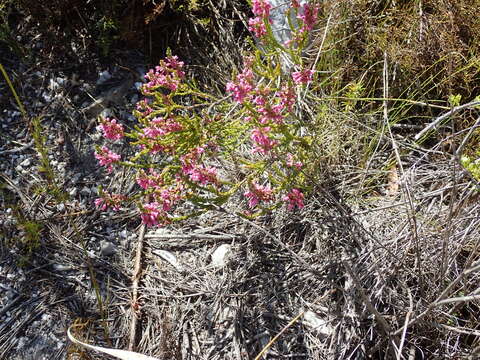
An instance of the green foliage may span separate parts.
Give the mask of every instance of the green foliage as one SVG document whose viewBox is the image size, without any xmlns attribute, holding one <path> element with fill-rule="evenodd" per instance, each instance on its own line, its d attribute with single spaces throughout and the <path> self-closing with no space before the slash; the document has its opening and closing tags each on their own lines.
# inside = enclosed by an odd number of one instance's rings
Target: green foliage
<svg viewBox="0 0 480 360">
<path fill-rule="evenodd" d="M 34 143 L 39 159 L 38 172 L 46 181 L 46 186 L 38 185 L 36 190 L 40 193 L 46 193 L 53 196 L 58 202 L 62 202 L 68 199 L 68 195 L 58 186 L 56 176 L 49 159 L 48 154 L 48 148 L 46 144 L 46 136 L 42 133 L 44 132 L 41 123 L 41 117 L 36 117 L 31 120 L 32 128 L 32 135 Z"/>
<path fill-rule="evenodd" d="M 114 41 L 119 39 L 118 31 L 119 29 L 117 21 L 113 18 L 107 16 L 103 16 L 97 23 L 96 28 L 97 26 L 98 38 L 97 43 L 101 50 L 102 56 L 109 56 L 111 48 Z"/>
<path fill-rule="evenodd" d="M 461 163 L 464 168 L 468 171 L 470 172 L 471 176 L 477 180 L 479 183 L 480 181 L 480 149 L 479 151 L 478 149 L 474 155 L 463 155 L 461 158 Z"/>
<path fill-rule="evenodd" d="M 18 260 L 18 266 L 25 266 L 30 262 L 31 258 L 39 248 L 41 244 L 42 235 L 45 227 L 44 222 L 26 217 L 21 208 L 17 205 L 10 205 L 12 209 L 12 214 L 16 223 L 16 227 L 19 232 L 19 237 L 10 239 L 8 244 L 17 246 L 20 251 L 20 256 Z"/>
</svg>

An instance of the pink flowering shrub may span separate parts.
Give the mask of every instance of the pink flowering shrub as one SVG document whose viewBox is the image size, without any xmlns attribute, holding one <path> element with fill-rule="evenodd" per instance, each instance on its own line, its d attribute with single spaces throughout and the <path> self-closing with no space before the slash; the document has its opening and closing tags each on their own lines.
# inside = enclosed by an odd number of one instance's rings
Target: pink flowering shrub
<svg viewBox="0 0 480 360">
<path fill-rule="evenodd" d="M 289 11 L 294 11 L 302 25 L 294 34 L 292 42 L 286 47 L 277 43 L 271 34 L 269 15 L 272 5 L 266 0 L 252 0 L 252 11 L 255 17 L 248 23 L 254 35 L 261 38 L 264 53 L 254 51 L 244 57 L 243 69 L 226 84 L 227 97 L 219 100 L 214 96 L 198 89 L 185 73 L 184 63 L 175 56 L 169 55 L 145 75 L 145 83 L 142 88 L 145 98 L 138 102 L 134 114 L 138 120 L 138 125 L 128 132 L 116 119 L 103 119 L 97 128 L 106 140 L 115 143 L 128 138 L 128 145 L 133 148 L 133 155 L 121 157 L 106 146 L 99 147 L 94 156 L 110 173 L 115 168 L 127 167 L 133 169 L 137 186 L 136 193 L 129 197 L 103 193 L 94 203 L 102 210 L 112 209 L 117 210 L 122 206 L 134 203 L 138 207 L 142 222 L 148 226 L 162 226 L 226 204 L 233 194 L 239 194 L 244 200 L 248 212 L 244 216 L 257 216 L 280 206 L 292 211 L 304 207 L 304 192 L 310 190 L 306 175 L 308 162 L 309 140 L 302 135 L 297 103 L 298 90 L 314 80 L 314 71 L 303 66 L 301 55 L 308 31 L 312 31 L 318 10 L 293 0 Z M 290 55 L 295 64 L 293 70 L 281 71 L 280 56 L 286 53 Z"/>
<path fill-rule="evenodd" d="M 95 154 L 96 159 L 98 160 L 100 165 L 106 167 L 108 172 L 111 173 L 113 169 L 112 164 L 118 162 L 121 158 L 121 156 L 108 149 L 106 146 L 102 146 Z"/>
<path fill-rule="evenodd" d="M 122 139 L 124 136 L 124 132 L 123 125 L 119 124 L 118 124 L 116 119 L 104 118 L 106 119 L 102 119 L 101 124 L 96 128 L 99 130 L 103 133 L 103 135 L 106 139 L 113 140 L 113 141 Z"/>
</svg>

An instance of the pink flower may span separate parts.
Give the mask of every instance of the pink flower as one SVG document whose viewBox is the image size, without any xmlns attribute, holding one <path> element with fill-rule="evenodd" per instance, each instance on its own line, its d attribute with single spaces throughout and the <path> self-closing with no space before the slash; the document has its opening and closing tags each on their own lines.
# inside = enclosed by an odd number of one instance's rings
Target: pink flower
<svg viewBox="0 0 480 360">
<path fill-rule="evenodd" d="M 153 203 L 148 203 L 144 205 L 143 206 L 143 211 L 141 215 L 142 222 L 148 226 L 151 227 L 159 224 L 160 217 L 162 212 L 158 209 L 160 205 L 156 202 L 151 202 Z"/>
<path fill-rule="evenodd" d="M 262 116 L 259 120 L 261 124 L 266 124 L 270 122 L 274 122 L 278 124 L 284 123 L 283 122 L 283 118 L 284 116 L 282 114 L 283 106 L 280 104 L 272 106 L 268 104 L 264 107 L 260 107 L 257 109 L 260 114 L 262 114 Z"/>
<path fill-rule="evenodd" d="M 293 105 L 295 104 L 296 100 L 295 94 L 292 88 L 287 86 L 283 86 L 281 90 L 275 94 L 280 98 L 280 104 L 284 107 L 289 111 L 293 111 Z"/>
<path fill-rule="evenodd" d="M 182 166 L 181 170 L 183 175 L 188 177 L 192 181 L 201 185 L 214 184 L 218 183 L 217 176 L 217 171 L 214 167 L 206 166 L 200 163 L 199 162 L 201 154 L 205 152 L 205 147 L 200 146 L 193 149 L 187 154 L 182 156 L 180 159 Z"/>
<path fill-rule="evenodd" d="M 103 119 L 101 124 L 97 127 L 98 130 L 103 132 L 103 136 L 108 139 L 113 140 L 118 140 L 124 137 L 124 132 L 123 125 L 119 124 L 118 124 L 116 119 L 104 118 L 106 119 Z"/>
<path fill-rule="evenodd" d="M 271 201 L 274 199 L 273 192 L 269 185 L 265 186 L 260 185 L 252 182 L 250 186 L 250 190 L 244 193 L 244 196 L 248 198 L 248 204 L 250 208 L 252 208 L 258 205 L 260 201 Z"/>
<path fill-rule="evenodd" d="M 195 165 L 197 166 L 186 166 L 182 167 L 183 173 L 188 176 L 191 181 L 198 183 L 202 185 L 213 184 L 217 183 L 217 170 L 212 167 L 206 167 L 202 165 L 201 166 Z"/>
<path fill-rule="evenodd" d="M 142 169 L 139 173 L 136 179 L 137 183 L 144 189 L 146 190 L 149 188 L 154 188 L 159 187 L 161 182 L 160 175 L 155 172 L 151 167 L 149 170 L 150 175 L 147 175 Z"/>
<path fill-rule="evenodd" d="M 103 211 L 107 210 L 108 208 L 112 208 L 112 210 L 116 211 L 120 210 L 121 203 L 127 198 L 123 195 L 117 194 L 111 194 L 107 192 L 103 192 L 103 197 L 95 199 L 94 203 L 96 207 Z"/>
<path fill-rule="evenodd" d="M 300 209 L 304 208 L 304 202 L 303 204 L 304 197 L 303 193 L 297 189 L 293 188 L 288 194 L 283 197 L 283 199 L 287 204 L 288 210 L 292 210 L 296 207 Z"/>
<path fill-rule="evenodd" d="M 106 167 L 108 172 L 110 173 L 113 169 L 111 164 L 112 164 L 119 161 L 121 157 L 121 156 L 115 153 L 110 150 L 105 146 L 102 146 L 99 152 L 95 152 L 95 156 L 101 166 L 105 166 Z"/>
<path fill-rule="evenodd" d="M 255 142 L 256 146 L 253 150 L 254 153 L 257 152 L 264 154 L 270 151 L 274 146 L 278 144 L 278 141 L 271 139 L 268 135 L 271 129 L 270 127 L 265 127 L 261 128 L 256 128 L 252 130 L 251 139 Z"/>
<path fill-rule="evenodd" d="M 292 154 L 290 153 L 288 153 L 287 156 L 287 160 L 286 162 L 287 166 L 291 167 L 295 167 L 299 170 L 302 168 L 303 164 L 302 162 L 298 161 L 294 161 L 294 158 Z"/>
<path fill-rule="evenodd" d="M 249 19 L 249 25 L 248 29 L 256 36 L 254 37 L 260 38 L 264 36 L 267 32 L 267 30 L 263 19 L 259 17 L 257 17 Z"/>
<path fill-rule="evenodd" d="M 235 82 L 231 82 L 227 83 L 226 88 L 227 92 L 233 93 L 234 100 L 240 103 L 243 103 L 245 99 L 249 94 L 249 93 L 253 88 L 252 81 L 253 77 L 253 73 L 249 66 L 248 62 L 242 73 L 238 74 L 236 78 Z"/>
<path fill-rule="evenodd" d="M 178 60 L 178 56 L 170 56 L 165 59 L 165 63 L 167 67 L 178 71 L 182 69 L 184 65 L 184 62 Z"/>
<path fill-rule="evenodd" d="M 178 57 L 174 56 L 168 56 L 165 60 L 161 60 L 159 65 L 154 68 L 156 69 L 150 69 L 148 73 L 145 75 L 145 79 L 148 81 L 142 88 L 146 94 L 151 94 L 156 88 L 161 87 L 169 89 L 174 92 L 178 87 L 181 81 L 185 77 L 185 73 L 181 70 L 184 64 L 182 61 L 178 61 Z"/>
<path fill-rule="evenodd" d="M 304 83 L 306 84 L 312 81 L 313 77 L 314 71 L 309 69 L 305 69 L 305 70 L 294 72 L 292 73 L 292 77 L 295 83 L 300 84 L 300 83 Z"/>
<path fill-rule="evenodd" d="M 270 13 L 271 6 L 269 2 L 266 0 L 253 0 L 252 3 L 252 10 L 253 14 L 259 17 L 268 18 Z"/>
<path fill-rule="evenodd" d="M 143 116 L 146 116 L 153 112 L 153 110 L 149 105 L 149 101 L 146 99 L 144 99 L 137 102 L 136 106 L 136 110 L 142 113 Z"/>
<path fill-rule="evenodd" d="M 106 202 L 105 199 L 101 198 L 96 198 L 94 202 L 96 207 L 100 208 L 103 212 L 104 211 L 108 208 L 108 206 Z"/>
<path fill-rule="evenodd" d="M 301 31 L 309 31 L 313 30 L 314 26 L 317 21 L 318 17 L 318 13 L 319 7 L 306 3 L 306 5 L 305 3 L 301 12 L 298 16 L 299 19 L 303 21 L 304 25 Z"/>
</svg>

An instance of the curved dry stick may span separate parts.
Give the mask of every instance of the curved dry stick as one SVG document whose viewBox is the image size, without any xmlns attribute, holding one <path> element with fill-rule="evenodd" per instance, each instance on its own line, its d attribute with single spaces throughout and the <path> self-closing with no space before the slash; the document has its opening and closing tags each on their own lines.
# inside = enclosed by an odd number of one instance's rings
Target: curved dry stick
<svg viewBox="0 0 480 360">
<path fill-rule="evenodd" d="M 112 356 L 122 360 L 160 360 L 157 358 L 148 356 L 130 351 L 102 347 L 88 344 L 81 341 L 77 339 L 71 334 L 71 330 L 72 326 L 67 329 L 67 336 L 74 344 L 79 345 L 87 349 L 96 351 L 104 353 Z"/>
<path fill-rule="evenodd" d="M 427 133 L 432 130 L 436 130 L 441 123 L 449 118 L 449 117 L 462 110 L 480 105 L 480 101 L 475 100 L 475 101 L 470 102 L 453 108 L 449 111 L 442 115 L 438 117 L 415 136 L 415 141 L 417 141 L 421 138 Z"/>
<path fill-rule="evenodd" d="M 137 313 L 138 290 L 138 286 L 140 278 L 141 270 L 141 259 L 143 246 L 143 242 L 145 234 L 145 224 L 142 224 L 137 245 L 135 260 L 134 270 L 132 278 L 132 318 L 130 330 L 130 336 L 128 348 L 130 351 L 134 351 L 136 341 L 138 321 L 140 317 L 140 312 Z"/>
</svg>

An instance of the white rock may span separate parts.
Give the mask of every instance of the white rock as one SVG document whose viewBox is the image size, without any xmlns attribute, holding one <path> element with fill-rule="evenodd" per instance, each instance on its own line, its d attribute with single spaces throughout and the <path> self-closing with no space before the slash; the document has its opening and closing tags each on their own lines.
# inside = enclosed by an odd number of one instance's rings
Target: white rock
<svg viewBox="0 0 480 360">
<path fill-rule="evenodd" d="M 64 86 L 66 84 L 67 80 L 67 79 L 61 77 L 57 77 L 56 80 L 56 82 L 60 85 Z"/>
<path fill-rule="evenodd" d="M 31 165 L 31 158 L 27 158 L 23 160 L 20 164 L 20 166 L 25 167 L 27 167 Z"/>
<path fill-rule="evenodd" d="M 173 253 L 163 250 L 155 250 L 153 253 L 161 258 L 166 261 L 174 267 L 179 271 L 183 270 L 182 269 L 182 267 Z"/>
<path fill-rule="evenodd" d="M 100 242 L 101 250 L 101 255 L 104 256 L 111 256 L 115 254 L 116 252 L 116 248 L 114 244 L 110 242 L 103 240 Z"/>
<path fill-rule="evenodd" d="M 333 333 L 333 329 L 330 325 L 327 320 L 323 319 L 320 317 L 315 313 L 311 311 L 306 311 L 303 316 L 303 320 L 305 324 L 306 325 L 313 328 L 314 329 L 320 333 L 325 336 L 329 336 Z"/>
<path fill-rule="evenodd" d="M 105 118 L 110 117 L 114 117 L 114 115 L 111 109 L 107 108 L 106 108 L 102 110 L 100 114 L 100 117 Z"/>
<path fill-rule="evenodd" d="M 211 264 L 215 267 L 221 267 L 225 266 L 227 258 L 231 253 L 232 246 L 229 244 L 222 244 L 215 250 L 211 256 Z"/>
<path fill-rule="evenodd" d="M 67 266 L 68 265 L 58 264 L 53 264 L 52 266 L 55 271 L 66 271 L 71 270 L 71 267 Z"/>
<path fill-rule="evenodd" d="M 98 85 L 100 85 L 104 83 L 113 77 L 112 76 L 107 70 L 106 70 L 99 73 L 99 77 L 96 83 Z"/>
</svg>

